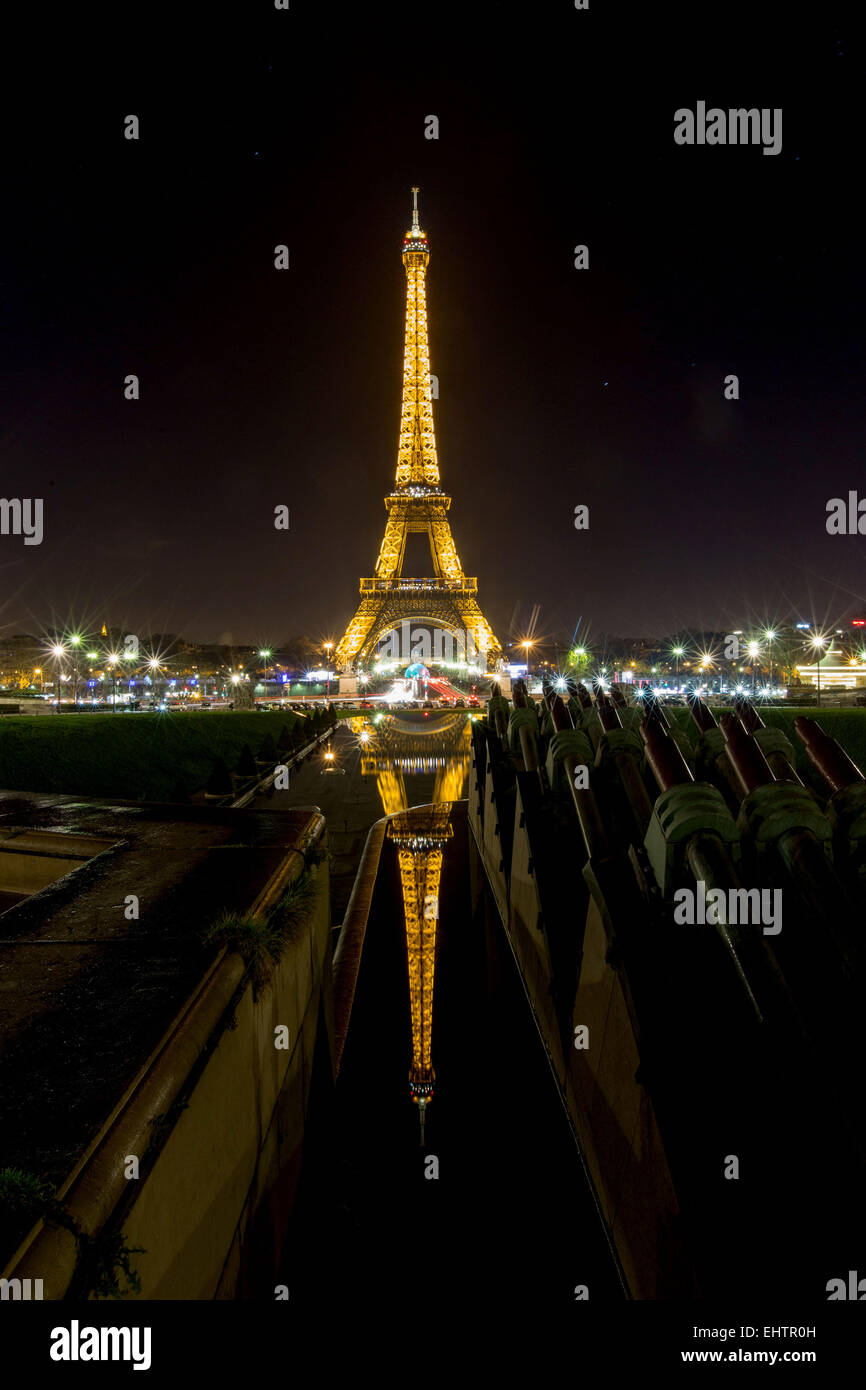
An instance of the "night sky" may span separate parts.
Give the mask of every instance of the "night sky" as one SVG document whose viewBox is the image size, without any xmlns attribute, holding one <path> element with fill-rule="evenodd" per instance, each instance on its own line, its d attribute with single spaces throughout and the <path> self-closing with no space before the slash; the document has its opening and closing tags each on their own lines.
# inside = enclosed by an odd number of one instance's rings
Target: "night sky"
<svg viewBox="0 0 866 1390">
<path fill-rule="evenodd" d="M 292 0 L 288 13 L 265 3 L 174 12 L 116 9 L 109 29 L 71 17 L 7 56 L 3 252 L 5 315 L 2 496 L 45 498 L 44 543 L 0 536 L 0 635 L 70 623 L 182 632 L 192 638 L 275 645 L 296 632 L 339 638 L 378 555 L 397 456 L 405 277 L 399 254 L 415 182 L 432 253 L 427 282 L 438 455 L 459 555 L 500 640 L 524 637 L 534 609 L 536 634 L 571 635 L 577 625 L 632 635 L 866 614 L 865 537 L 826 535 L 826 501 L 866 487 L 863 446 L 862 52 L 850 32 L 854 7 L 745 4 L 539 6 L 332 6 Z M 783 108 L 783 149 L 676 146 L 673 112 L 702 100 L 711 106 Z M 123 118 L 134 112 L 142 124 L 138 143 L 123 139 Z M 141 401 L 123 400 L 126 374 L 140 375 Z M 290 506 L 290 532 L 273 529 L 273 508 Z M 573 529 L 576 504 L 590 506 L 590 531 Z M 289 245 L 290 270 L 273 269 L 275 244 Z M 590 271 L 573 268 L 576 244 L 589 244 Z M 723 399 L 726 374 L 739 375 L 740 401 Z M 424 117 L 439 116 L 439 141 L 424 139 Z"/>
</svg>

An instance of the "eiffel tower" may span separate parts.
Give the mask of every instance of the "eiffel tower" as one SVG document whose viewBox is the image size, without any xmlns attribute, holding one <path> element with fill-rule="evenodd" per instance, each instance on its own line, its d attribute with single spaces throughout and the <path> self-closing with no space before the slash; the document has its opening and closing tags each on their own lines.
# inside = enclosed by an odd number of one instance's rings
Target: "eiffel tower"
<svg viewBox="0 0 866 1390">
<path fill-rule="evenodd" d="M 397 843 L 406 935 L 412 1041 L 412 1066 L 410 1072 L 410 1097 L 419 1107 L 421 1145 L 424 1141 L 426 1109 L 434 1096 L 435 1072 L 432 1061 L 432 1032 L 440 884 L 444 844 L 455 835 L 450 822 L 452 802 L 411 809 L 389 819 L 387 837 Z"/>
<path fill-rule="evenodd" d="M 407 296 L 402 406 L 395 490 L 384 499 L 388 518 L 374 577 L 360 579 L 361 603 L 335 651 L 336 668 L 348 676 L 353 667 L 370 663 L 381 635 L 397 629 L 404 620 L 426 623 L 453 633 L 468 634 L 489 667 L 501 653 L 501 647 L 483 615 L 477 601 L 477 579 L 465 576 L 455 547 L 447 514 L 452 499 L 441 491 L 434 431 L 428 343 L 425 279 L 429 253 L 426 234 L 420 229 L 416 186 L 413 191 L 412 227 L 403 237 L 402 256 L 407 278 Z M 435 577 L 410 579 L 402 574 L 408 533 L 427 533 Z"/>
</svg>

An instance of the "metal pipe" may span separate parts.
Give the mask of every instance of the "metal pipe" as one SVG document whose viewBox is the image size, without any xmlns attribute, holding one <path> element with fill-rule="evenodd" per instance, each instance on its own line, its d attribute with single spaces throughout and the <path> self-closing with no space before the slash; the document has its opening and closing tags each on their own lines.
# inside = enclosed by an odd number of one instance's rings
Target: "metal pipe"
<svg viewBox="0 0 866 1390">
<path fill-rule="evenodd" d="M 840 956 L 846 972 L 852 969 L 853 952 L 850 922 L 855 921 L 857 909 L 827 858 L 822 844 L 811 829 L 800 827 L 783 831 L 774 843 L 776 849 L 809 910 L 823 923 Z M 724 714 L 721 720 L 728 755 L 745 796 L 760 786 L 778 782 L 753 737 L 747 735 L 740 721 L 730 714 Z"/>
<path fill-rule="evenodd" d="M 859 781 L 866 780 L 862 771 L 848 755 L 835 738 L 829 736 L 816 721 L 806 716 L 798 716 L 794 722 L 795 731 L 805 746 L 807 756 L 834 794 Z"/>
<path fill-rule="evenodd" d="M 611 851 L 594 792 L 589 788 L 577 788 L 576 783 L 577 771 L 580 766 L 574 754 L 566 754 L 563 763 L 588 858 L 595 860 L 605 859 L 610 856 Z M 572 729 L 574 725 L 568 704 L 557 696 L 551 705 L 551 716 L 555 732 Z"/>
<path fill-rule="evenodd" d="M 740 721 L 729 713 L 723 713 L 720 722 L 726 744 L 726 752 L 732 766 L 743 797 L 747 796 L 759 786 L 774 782 L 776 779 L 767 761 L 754 739 L 748 736 Z"/>
<path fill-rule="evenodd" d="M 698 694 L 687 699 L 691 716 L 700 731 L 704 733 L 717 727 L 717 722 L 710 708 Z"/>
<path fill-rule="evenodd" d="M 618 712 L 608 696 L 603 690 L 599 689 L 596 694 L 595 705 L 596 713 L 602 728 L 607 732 L 622 728 L 622 722 Z"/>
<path fill-rule="evenodd" d="M 518 733 L 522 758 L 525 770 L 537 773 L 543 794 L 546 790 L 541 770 L 537 739 L 535 729 L 522 722 L 518 728 Z M 534 709 L 534 704 L 530 704 L 525 682 L 521 679 L 516 682 L 512 689 L 513 701 L 515 708 L 522 709 Z"/>
<path fill-rule="evenodd" d="M 666 732 L 670 732 L 670 723 L 660 701 L 654 694 L 650 693 L 643 701 L 644 716 L 648 723 Z"/>
<path fill-rule="evenodd" d="M 693 782 L 692 774 L 679 748 L 669 733 L 645 718 L 641 723 L 640 730 L 645 746 L 646 761 L 661 791 L 665 792 L 674 786 Z"/>
<path fill-rule="evenodd" d="M 721 837 L 713 831 L 699 831 L 690 837 L 685 846 L 685 858 L 696 883 L 702 881 L 711 888 L 720 888 L 726 891 L 741 888 L 741 882 Z M 742 932 L 724 921 L 715 923 L 715 928 L 726 950 L 757 1019 L 763 1021 L 766 1009 L 758 1000 L 766 995 L 768 987 L 766 961 L 757 957 L 754 946 Z M 669 733 L 645 719 L 640 726 L 645 746 L 647 762 L 662 793 L 676 786 L 694 784 L 694 778 L 678 746 Z"/>
<path fill-rule="evenodd" d="M 734 709 L 741 721 L 747 733 L 754 734 L 756 729 L 765 727 L 764 723 L 755 707 L 748 698 L 740 694 L 735 694 L 733 701 Z"/>
<path fill-rule="evenodd" d="M 781 749 L 767 751 L 765 755 L 769 766 L 777 780 L 790 782 L 800 785 L 804 785 L 791 761 Z M 747 733 L 751 735 L 767 727 L 759 713 L 751 702 L 746 696 L 739 695 L 734 698 L 734 707 Z"/>
</svg>

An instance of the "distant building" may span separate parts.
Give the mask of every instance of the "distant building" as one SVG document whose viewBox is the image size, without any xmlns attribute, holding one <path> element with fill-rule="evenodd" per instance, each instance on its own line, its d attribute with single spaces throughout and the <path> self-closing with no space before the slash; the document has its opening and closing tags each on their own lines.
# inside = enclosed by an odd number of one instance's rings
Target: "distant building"
<svg viewBox="0 0 866 1390">
<path fill-rule="evenodd" d="M 818 685 L 819 670 L 821 687 L 842 686 L 848 689 L 866 689 L 866 664 L 854 658 L 850 658 L 839 648 L 831 646 L 818 664 L 799 664 L 794 667 L 794 674 L 804 684 Z"/>
</svg>

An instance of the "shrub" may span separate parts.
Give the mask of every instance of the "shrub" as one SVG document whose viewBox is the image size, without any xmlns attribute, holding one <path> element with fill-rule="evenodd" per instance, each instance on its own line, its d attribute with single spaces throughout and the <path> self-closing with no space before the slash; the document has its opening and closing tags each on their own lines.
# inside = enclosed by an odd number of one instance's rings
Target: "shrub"
<svg viewBox="0 0 866 1390">
<path fill-rule="evenodd" d="M 46 1225 L 68 1229 L 75 1238 L 78 1251 L 78 1260 L 71 1288 L 80 1298 L 92 1293 L 99 1297 L 122 1298 L 127 1292 L 140 1293 L 140 1278 L 130 1262 L 135 1253 L 145 1253 L 142 1247 L 128 1247 L 122 1231 L 107 1228 L 94 1237 L 82 1230 L 63 1202 L 54 1197 L 51 1186 L 35 1174 L 12 1167 L 0 1168 L 0 1251 L 12 1248 L 40 1218 Z"/>
<path fill-rule="evenodd" d="M 239 777 L 245 780 L 258 777 L 258 770 L 255 758 L 249 745 L 244 743 L 236 769 Z"/>
<path fill-rule="evenodd" d="M 268 981 L 286 946 L 299 926 L 308 915 L 316 899 L 316 884 L 309 870 L 305 870 L 286 890 L 281 898 L 268 912 L 261 914 L 226 912 L 204 932 L 203 939 L 206 945 L 226 946 L 241 955 L 247 964 L 255 999 Z"/>
<path fill-rule="evenodd" d="M 261 762 L 270 764 L 278 762 L 277 746 L 272 735 L 269 731 L 262 742 L 259 752 L 258 758 Z"/>
<path fill-rule="evenodd" d="M 221 796 L 230 795 L 233 791 L 233 784 L 229 770 L 223 758 L 218 758 L 214 761 L 211 774 L 205 788 L 206 792 L 215 796 Z"/>
</svg>

